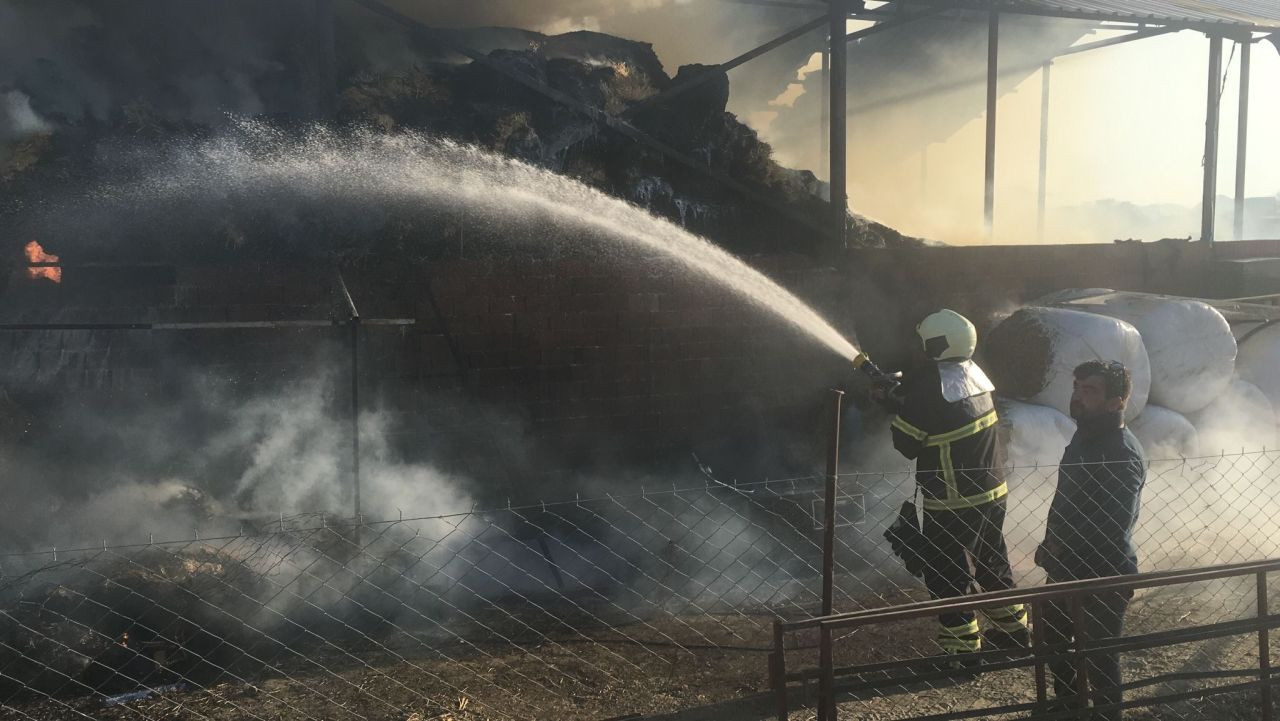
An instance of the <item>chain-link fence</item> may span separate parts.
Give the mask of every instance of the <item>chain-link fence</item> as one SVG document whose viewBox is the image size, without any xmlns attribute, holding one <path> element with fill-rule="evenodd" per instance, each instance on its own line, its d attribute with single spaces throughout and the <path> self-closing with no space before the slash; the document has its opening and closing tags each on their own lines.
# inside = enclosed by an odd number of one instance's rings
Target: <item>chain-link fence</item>
<svg viewBox="0 0 1280 721">
<path fill-rule="evenodd" d="M 766 686 L 774 618 L 806 618 L 820 611 L 823 479 L 807 477 L 737 485 L 720 483 L 442 516 L 351 524 L 317 516 L 281 518 L 233 536 L 178 542 L 10 554 L 0 559 L 0 715 L 14 718 L 369 719 L 601 718 L 657 715 L 697 706 L 736 719 Z M 1260 452 L 1151 462 L 1136 539 L 1143 571 L 1275 557 L 1280 539 L 1280 453 Z M 928 596 L 891 553 L 881 534 L 915 486 L 912 473 L 841 475 L 837 503 L 835 610 L 872 609 Z M 1254 614 L 1253 586 L 1227 581 L 1141 592 L 1128 611 L 1128 628 L 1156 629 Z M 1019 585 L 1043 582 L 1032 560 L 1056 486 L 1056 467 L 1012 469 L 1005 532 Z M 1254 648 L 1247 639 L 1214 640 L 1125 656 L 1126 673 L 1230 666 Z M 842 645 L 860 663 L 936 653 L 934 623 L 859 630 L 865 639 Z M 885 719 L 969 706 L 974 696 L 943 687 L 866 701 Z M 1033 690 L 1022 680 L 982 681 L 985 695 L 1026 697 Z M 1184 708 L 1180 718 L 1230 718 L 1221 699 L 1197 716 Z M 813 653 L 803 638 L 791 652 Z"/>
</svg>

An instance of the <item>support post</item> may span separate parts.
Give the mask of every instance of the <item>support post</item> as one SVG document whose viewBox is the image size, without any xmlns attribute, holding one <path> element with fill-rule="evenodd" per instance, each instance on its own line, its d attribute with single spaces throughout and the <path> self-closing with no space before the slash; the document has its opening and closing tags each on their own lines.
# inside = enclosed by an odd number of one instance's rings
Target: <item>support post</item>
<svg viewBox="0 0 1280 721">
<path fill-rule="evenodd" d="M 1251 72 L 1251 41 L 1238 42 L 1240 53 L 1239 99 L 1235 178 L 1234 239 L 1243 241 L 1245 233 L 1245 187 L 1247 164 L 1247 148 L 1250 76 Z"/>
<path fill-rule="evenodd" d="M 1089 704 L 1090 690 L 1090 684 L 1087 661 L 1089 640 L 1085 623 L 1083 604 L 1083 594 L 1076 593 L 1071 596 L 1071 611 L 1073 624 L 1074 648 L 1073 661 L 1075 665 L 1076 679 L 1076 696 L 1079 720 L 1086 721 L 1090 716 Z"/>
<path fill-rule="evenodd" d="M 1046 61 L 1041 67 L 1042 81 L 1042 91 L 1040 115 L 1040 136 L 1037 205 L 1037 237 L 1040 243 L 1045 239 L 1047 196 L 1047 158 L 1049 134 L 1049 116 L 1052 61 Z"/>
<path fill-rule="evenodd" d="M 834 552 L 835 548 L 836 506 L 838 487 L 839 446 L 843 392 L 839 390 L 831 390 L 830 419 L 825 490 L 825 501 L 823 511 L 823 527 L 822 616 L 833 614 L 834 582 Z"/>
<path fill-rule="evenodd" d="M 825 177 L 830 181 L 830 129 L 831 39 L 829 35 L 822 50 L 822 61 L 820 74 L 821 96 L 821 104 L 819 136 L 820 147 L 819 156 L 824 167 Z"/>
<path fill-rule="evenodd" d="M 817 717 L 819 721 L 837 721 L 838 715 L 835 707 L 834 680 L 834 667 L 832 629 L 824 624 L 819 627 L 820 642 L 819 663 L 820 669 L 818 711 Z"/>
<path fill-rule="evenodd" d="M 847 182 L 847 90 L 848 44 L 845 40 L 847 25 L 847 0 L 829 0 L 830 65 L 830 114 L 829 118 L 830 144 L 830 188 L 831 224 L 836 248 L 842 250 L 846 244 Z"/>
<path fill-rule="evenodd" d="M 1042 618 L 1044 603 L 1039 601 L 1033 601 L 1027 604 L 1031 622 L 1032 634 L 1032 645 L 1031 650 L 1035 660 L 1034 675 L 1037 702 L 1043 709 L 1048 700 L 1047 665 L 1043 657 L 1044 653 L 1044 632 Z"/>
<path fill-rule="evenodd" d="M 1215 240 L 1214 234 L 1216 203 L 1216 189 L 1218 154 L 1220 92 L 1223 39 L 1219 36 L 1211 36 L 1208 78 L 1203 182 L 1201 239 L 1209 244 Z"/>
<path fill-rule="evenodd" d="M 1258 573 L 1256 577 L 1257 590 L 1257 615 L 1261 622 L 1258 633 L 1259 651 L 1259 671 L 1261 711 L 1261 721 L 1272 721 L 1273 716 L 1270 680 L 1269 627 L 1269 609 L 1267 579 L 1267 573 L 1263 571 Z"/>
<path fill-rule="evenodd" d="M 984 204 L 984 227 L 989 240 L 992 236 L 994 227 L 995 173 L 996 141 L 996 113 L 999 34 L 999 13 L 992 11 L 989 16 L 987 90 L 986 117 L 985 181 Z"/>
<path fill-rule="evenodd" d="M 351 370 L 351 423 L 353 478 L 353 503 L 354 519 L 358 525 L 362 523 L 361 495 L 360 452 L 360 432 L 359 428 L 360 414 L 359 387 L 359 338 L 360 320 L 358 316 L 354 316 L 349 320 L 350 336 Z"/>
<path fill-rule="evenodd" d="M 788 721 L 789 715 L 786 679 L 786 669 L 784 635 L 780 619 L 774 619 L 774 656 L 770 666 L 775 696 L 776 721 Z"/>
</svg>

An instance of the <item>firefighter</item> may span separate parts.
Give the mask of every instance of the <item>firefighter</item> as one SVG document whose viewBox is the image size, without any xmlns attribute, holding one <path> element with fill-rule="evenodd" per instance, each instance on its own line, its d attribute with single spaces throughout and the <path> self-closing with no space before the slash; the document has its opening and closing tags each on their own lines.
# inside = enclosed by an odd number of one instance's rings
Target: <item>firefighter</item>
<svg viewBox="0 0 1280 721">
<path fill-rule="evenodd" d="M 916 461 L 916 479 L 923 509 L 922 538 L 923 578 L 934 599 L 962 596 L 971 592 L 1004 590 L 1014 586 L 1003 531 L 1008 487 L 1004 478 L 1005 455 L 997 436 L 997 416 L 992 395 L 994 387 L 972 358 L 977 342 L 976 328 L 967 318 L 947 308 L 926 316 L 916 329 L 927 362 L 903 375 L 900 386 L 890 392 L 873 390 L 873 396 L 896 414 L 891 423 L 894 445 L 903 455 Z M 988 622 L 982 635 L 974 612 L 946 613 L 939 616 L 938 642 L 946 655 L 972 653 L 982 650 L 984 635 L 989 647 L 1018 648 L 1030 644 L 1025 609 L 1021 604 L 983 610 Z M 968 659 L 950 657 L 948 665 L 970 665 Z"/>
</svg>

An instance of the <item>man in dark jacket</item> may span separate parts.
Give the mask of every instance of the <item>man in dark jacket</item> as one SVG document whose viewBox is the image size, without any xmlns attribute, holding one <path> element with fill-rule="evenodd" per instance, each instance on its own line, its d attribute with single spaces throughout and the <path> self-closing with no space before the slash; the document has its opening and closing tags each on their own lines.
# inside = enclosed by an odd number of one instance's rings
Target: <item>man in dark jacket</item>
<svg viewBox="0 0 1280 721">
<path fill-rule="evenodd" d="M 1091 361 L 1076 367 L 1071 412 L 1077 423 L 1077 431 L 1067 447 L 1060 466 L 1057 489 L 1049 511 L 1045 540 L 1037 550 L 1036 562 L 1047 570 L 1049 583 L 1137 573 L 1137 560 L 1132 538 L 1147 468 L 1140 443 L 1124 425 L 1123 416 L 1132 385 L 1130 373 L 1121 363 Z M 1076 627 L 1068 601 L 1047 605 L 1043 618 L 1046 644 L 1063 644 L 1078 637 L 1091 640 L 1120 636 L 1131 591 L 1090 594 L 1083 599 L 1082 626 Z M 1122 702 L 1119 660 L 1117 652 L 1091 655 L 1086 668 L 1095 706 Z M 1070 661 L 1061 660 L 1051 664 L 1056 695 L 1065 706 L 1076 707 L 1083 701 L 1076 698 L 1076 670 Z M 1094 713 L 1096 721 L 1118 721 L 1123 713 L 1118 708 Z"/>
<path fill-rule="evenodd" d="M 1004 478 L 1005 457 L 995 429 L 998 420 L 991 392 L 995 389 L 981 369 L 971 359 L 978 339 L 973 324 L 958 313 L 944 309 L 925 318 L 916 329 L 928 362 L 908 372 L 889 404 L 898 413 L 891 423 L 894 445 L 903 455 L 916 461 L 916 479 L 923 507 L 924 581 L 933 598 L 953 598 L 977 591 L 996 591 L 1014 587 L 1003 530 L 1008 488 Z M 1025 646 L 1029 642 L 1025 608 L 1020 604 L 983 610 L 989 621 L 985 636 L 990 645 L 1002 648 Z M 968 611 L 940 614 L 939 644 L 949 655 L 981 651 L 982 638 L 975 613 Z"/>
</svg>

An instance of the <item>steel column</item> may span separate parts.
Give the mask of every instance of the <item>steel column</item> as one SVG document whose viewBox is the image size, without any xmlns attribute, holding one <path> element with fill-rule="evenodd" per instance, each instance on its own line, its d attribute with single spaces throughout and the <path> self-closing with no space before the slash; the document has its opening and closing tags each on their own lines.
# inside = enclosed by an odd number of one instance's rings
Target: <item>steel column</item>
<svg viewBox="0 0 1280 721">
<path fill-rule="evenodd" d="M 840 451 L 840 434 L 843 391 L 831 390 L 830 409 L 831 414 L 829 430 L 823 525 L 822 614 L 825 616 L 833 614 L 835 532 L 837 516 L 836 509 L 838 490 L 838 471 Z"/>
<path fill-rule="evenodd" d="M 1218 155 L 1220 92 L 1223 39 L 1219 36 L 1211 36 L 1208 76 L 1205 136 L 1205 147 L 1203 159 L 1204 172 L 1203 177 L 1201 240 L 1210 243 L 1214 241 Z"/>
<path fill-rule="evenodd" d="M 1051 75 L 1052 61 L 1046 61 L 1041 67 L 1042 81 L 1042 91 L 1040 117 L 1040 136 L 1037 205 L 1037 237 L 1040 242 L 1044 242 L 1046 222 L 1047 190 L 1047 160 L 1049 133 L 1049 118 Z"/>
<path fill-rule="evenodd" d="M 1261 717 L 1262 721 L 1271 721 L 1273 717 L 1270 677 L 1269 630 L 1269 624 L 1265 621 L 1270 614 L 1269 609 L 1267 579 L 1267 571 L 1260 571 L 1256 576 L 1257 590 L 1257 615 L 1262 622 L 1258 630 L 1259 650 L 1259 677 L 1260 685 Z"/>
<path fill-rule="evenodd" d="M 830 105 L 829 128 L 830 135 L 829 172 L 830 187 L 831 225 L 837 248 L 844 248 L 846 243 L 847 183 L 847 91 L 848 43 L 841 41 L 847 35 L 847 0 L 830 0 L 829 11 L 829 35 L 831 39 Z"/>
<path fill-rule="evenodd" d="M 1245 187 L 1247 164 L 1247 146 L 1249 103 L 1249 92 L 1251 69 L 1251 41 L 1239 42 L 1240 59 L 1239 99 L 1235 178 L 1234 240 L 1244 240 L 1245 208 Z"/>
<path fill-rule="evenodd" d="M 993 232 L 994 224 L 995 172 L 996 142 L 996 125 L 997 113 L 996 108 L 997 92 L 999 31 L 999 13 L 991 12 L 989 16 L 987 89 L 986 108 L 985 188 L 984 197 L 984 227 L 989 240 Z"/>
</svg>

